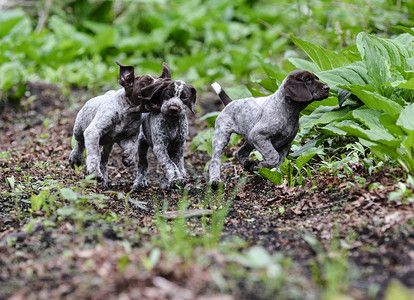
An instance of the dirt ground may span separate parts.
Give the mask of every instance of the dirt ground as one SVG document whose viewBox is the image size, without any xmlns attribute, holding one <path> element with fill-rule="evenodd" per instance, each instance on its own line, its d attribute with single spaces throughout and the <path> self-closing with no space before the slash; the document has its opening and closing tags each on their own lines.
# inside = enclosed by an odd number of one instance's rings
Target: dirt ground
<svg viewBox="0 0 414 300">
<path fill-rule="evenodd" d="M 128 209 L 128 219 L 133 223 L 125 223 L 125 230 L 119 232 L 98 222 L 89 221 L 85 226 L 101 232 L 104 243 L 95 241 L 96 235 L 76 235 L 75 222 L 49 217 L 54 226 L 45 226 L 44 222 L 34 224 L 31 232 L 23 230 L 30 220 L 30 213 L 20 215 L 30 207 L 31 190 L 28 186 L 37 187 L 49 179 L 69 187 L 86 176 L 84 169 L 77 173 L 66 164 L 71 148 L 71 133 L 76 111 L 67 108 L 70 102 L 53 85 L 30 84 L 30 96 L 26 97 L 24 110 L 4 104 L 0 116 L 0 129 L 1 135 L 0 152 L 11 152 L 0 157 L 1 176 L 0 181 L 1 198 L 0 207 L 0 299 L 86 298 L 92 299 L 196 299 L 261 299 L 253 289 L 245 291 L 241 284 L 226 296 L 211 285 L 212 279 L 207 270 L 208 266 L 219 264 L 220 258 L 217 253 L 209 257 L 211 263 L 181 267 L 186 264 L 178 258 L 166 264 L 160 264 L 152 270 L 131 270 L 119 271 L 119 262 L 125 253 L 125 247 L 115 242 L 126 237 L 132 246 L 128 259 L 133 262 L 152 251 L 144 243 L 150 241 L 154 223 L 155 208 L 167 200 L 171 210 L 175 210 L 182 191 L 163 191 L 158 187 L 162 172 L 152 156 L 150 162 L 149 178 L 151 183 L 149 188 L 131 193 L 131 197 L 144 203 L 144 208 L 136 207 Z M 318 261 L 320 254 L 305 236 L 313 236 L 323 249 L 333 249 L 335 240 L 348 254 L 349 262 L 359 274 L 350 277 L 348 294 L 355 299 L 365 299 L 370 296 L 382 298 L 389 282 L 395 278 L 407 288 L 414 289 L 414 204 L 389 200 L 389 193 L 396 190 L 398 181 L 406 175 L 401 169 L 386 167 L 370 175 L 361 164 L 351 165 L 354 173 L 346 178 L 340 178 L 332 172 L 314 170 L 312 178 L 306 178 L 306 186 L 289 187 L 285 184 L 277 186 L 257 175 L 245 173 L 238 164 L 231 160 L 223 165 L 223 177 L 227 183 L 225 196 L 229 196 L 241 178 L 247 179 L 236 194 L 224 224 L 221 240 L 239 237 L 250 245 L 260 245 L 272 253 L 280 252 L 297 264 L 307 277 L 312 278 L 310 261 Z M 199 208 L 207 192 L 205 165 L 209 159 L 208 155 L 199 151 L 190 151 L 190 141 L 205 125 L 189 114 L 190 136 L 186 148 L 185 159 L 188 176 L 187 190 L 190 207 Z M 122 165 L 118 148 L 111 155 L 109 172 L 111 183 L 107 190 L 128 194 L 134 179 L 135 167 L 127 168 Z M 125 216 L 125 203 L 117 198 L 117 194 L 106 194 L 105 207 L 100 209 Z M 17 205 L 6 178 L 15 177 L 15 185 L 22 184 Z M 208 95 L 201 96 L 203 112 L 218 108 Z M 303 284 L 310 290 L 316 287 L 313 279 Z M 47 218 L 43 211 L 34 213 L 31 217 Z M 102 188 L 94 186 L 90 190 L 103 194 Z M 304 298 L 318 298 L 318 294 L 311 293 Z"/>
</svg>

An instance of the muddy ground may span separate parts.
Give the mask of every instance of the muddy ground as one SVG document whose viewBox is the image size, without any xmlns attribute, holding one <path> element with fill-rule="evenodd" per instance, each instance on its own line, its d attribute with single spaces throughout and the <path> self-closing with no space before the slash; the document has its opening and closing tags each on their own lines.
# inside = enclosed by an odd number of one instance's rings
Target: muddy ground
<svg viewBox="0 0 414 300">
<path fill-rule="evenodd" d="M 3 103 L 0 118 L 0 166 L 2 171 L 0 181 L 1 198 L 0 207 L 0 299 L 88 298 L 95 299 L 208 299 L 272 299 L 270 295 L 261 295 L 259 287 L 248 287 L 241 278 L 232 290 L 224 291 L 214 286 L 209 268 L 220 264 L 220 255 L 213 251 L 207 262 L 188 266 L 180 257 L 169 260 L 163 257 L 153 269 L 134 268 L 120 268 L 119 263 L 128 252 L 128 262 L 138 262 L 141 256 L 151 253 L 152 234 L 157 232 L 154 214 L 166 199 L 170 210 L 174 210 L 184 191 L 163 191 L 158 187 L 161 171 L 151 153 L 149 176 L 151 184 L 149 188 L 132 192 L 129 197 L 144 203 L 126 209 L 124 201 L 118 199 L 117 195 L 108 193 L 101 208 L 94 208 L 103 213 L 113 212 L 128 219 L 120 230 L 97 221 L 84 221 L 85 232 L 79 235 L 79 225 L 75 220 L 48 216 L 44 210 L 28 214 L 31 194 L 51 179 L 65 186 L 72 186 L 85 177 L 85 169 L 77 173 L 66 165 L 71 148 L 71 136 L 77 105 L 72 103 L 53 86 L 38 83 L 29 85 L 30 91 L 24 101 L 24 109 Z M 221 241 L 230 240 L 237 236 L 250 246 L 261 245 L 271 253 L 281 253 L 295 263 L 305 279 L 299 298 L 317 299 L 322 297 L 317 288 L 324 284 L 317 281 L 310 265 L 320 258 L 318 244 L 327 253 L 337 246 L 348 254 L 349 284 L 344 292 L 355 299 L 382 298 L 389 283 L 394 279 L 413 291 L 414 287 L 414 204 L 389 200 L 389 193 L 397 189 L 397 183 L 407 175 L 398 167 L 386 167 L 370 175 L 361 163 L 351 165 L 354 174 L 340 178 L 337 172 L 314 170 L 312 178 L 306 178 L 306 186 L 289 187 L 285 184 L 277 186 L 257 175 L 245 173 L 233 159 L 223 165 L 223 177 L 227 183 L 225 196 L 228 200 L 241 178 L 246 181 L 237 191 L 225 221 Z M 188 180 L 186 188 L 191 208 L 200 208 L 208 195 L 204 168 L 209 158 L 205 152 L 190 151 L 190 141 L 205 125 L 189 114 L 190 136 L 187 144 L 185 158 Z M 109 173 L 112 180 L 107 190 L 128 194 L 133 183 L 135 167 L 127 168 L 121 164 L 119 149 L 115 149 L 111 157 Z M 214 99 L 207 94 L 200 97 L 202 113 L 219 108 Z M 51 226 L 39 221 L 34 223 L 31 232 L 23 229 L 34 219 L 51 221 Z M 106 191 L 93 184 L 88 191 L 102 194 Z M 15 178 L 14 194 L 7 178 Z M 126 239 L 130 245 L 129 251 L 122 242 Z M 88 97 L 77 97 L 82 104 Z M 194 220 L 193 227 L 200 226 L 200 222 Z M 313 244 L 307 237 L 313 237 L 317 244 Z"/>
</svg>

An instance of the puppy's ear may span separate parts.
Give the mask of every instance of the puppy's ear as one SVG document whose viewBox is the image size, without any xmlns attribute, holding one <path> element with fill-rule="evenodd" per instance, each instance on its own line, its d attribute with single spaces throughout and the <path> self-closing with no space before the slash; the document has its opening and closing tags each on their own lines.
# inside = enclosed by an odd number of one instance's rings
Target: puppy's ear
<svg viewBox="0 0 414 300">
<path fill-rule="evenodd" d="M 162 67 L 162 75 L 161 73 L 160 78 L 171 79 L 171 72 L 169 67 L 167 63 L 165 62 L 163 62 Z"/>
<path fill-rule="evenodd" d="M 132 88 L 135 79 L 134 72 L 134 67 L 132 66 L 127 66 L 122 64 L 117 61 L 115 62 L 120 66 L 119 79 L 118 83 L 126 89 Z"/>
<path fill-rule="evenodd" d="M 313 97 L 311 93 L 308 89 L 305 83 L 300 76 L 295 76 L 289 75 L 289 76 L 286 81 L 284 86 L 286 97 L 288 97 L 292 100 L 298 102 L 306 102 L 311 101 Z"/>
<path fill-rule="evenodd" d="M 172 81 L 168 79 L 161 79 L 149 85 L 145 86 L 141 88 L 141 93 L 144 98 L 145 96 L 145 100 L 155 105 L 160 107 L 162 103 L 163 99 L 163 96 L 166 89 L 171 83 Z"/>
<path fill-rule="evenodd" d="M 196 90 L 192 85 L 190 88 L 190 92 L 191 94 L 189 100 L 188 106 L 193 115 L 195 115 L 195 109 L 196 95 L 197 91 Z"/>
</svg>

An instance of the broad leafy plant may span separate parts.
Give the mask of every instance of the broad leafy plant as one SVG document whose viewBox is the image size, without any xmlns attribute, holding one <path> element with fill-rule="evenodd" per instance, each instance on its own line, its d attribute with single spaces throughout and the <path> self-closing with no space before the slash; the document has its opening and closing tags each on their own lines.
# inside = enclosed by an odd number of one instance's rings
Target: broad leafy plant
<svg viewBox="0 0 414 300">
<path fill-rule="evenodd" d="M 412 118 L 414 111 L 414 106 L 412 102 L 414 97 L 414 47 L 412 43 L 414 37 L 410 29 L 401 27 L 409 33 L 402 34 L 393 39 L 381 38 L 361 32 L 357 37 L 356 46 L 345 50 L 341 53 L 331 52 L 311 43 L 292 37 L 293 41 L 309 56 L 312 62 L 306 62 L 299 60 L 290 60 L 297 68 L 310 68 L 336 91 L 339 105 L 320 106 L 301 121 L 304 128 L 316 127 L 323 135 L 346 135 L 358 138 L 361 143 L 382 159 L 391 158 L 398 162 L 407 172 L 414 173 L 414 125 Z"/>
</svg>

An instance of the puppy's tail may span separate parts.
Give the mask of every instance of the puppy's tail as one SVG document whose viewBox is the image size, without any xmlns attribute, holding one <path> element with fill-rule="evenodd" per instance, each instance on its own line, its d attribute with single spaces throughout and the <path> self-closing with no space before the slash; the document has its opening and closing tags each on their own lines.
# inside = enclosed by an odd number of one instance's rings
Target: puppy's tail
<svg viewBox="0 0 414 300">
<path fill-rule="evenodd" d="M 232 102 L 232 100 L 222 88 L 217 82 L 215 82 L 211 85 L 215 91 L 225 106 Z"/>
</svg>

